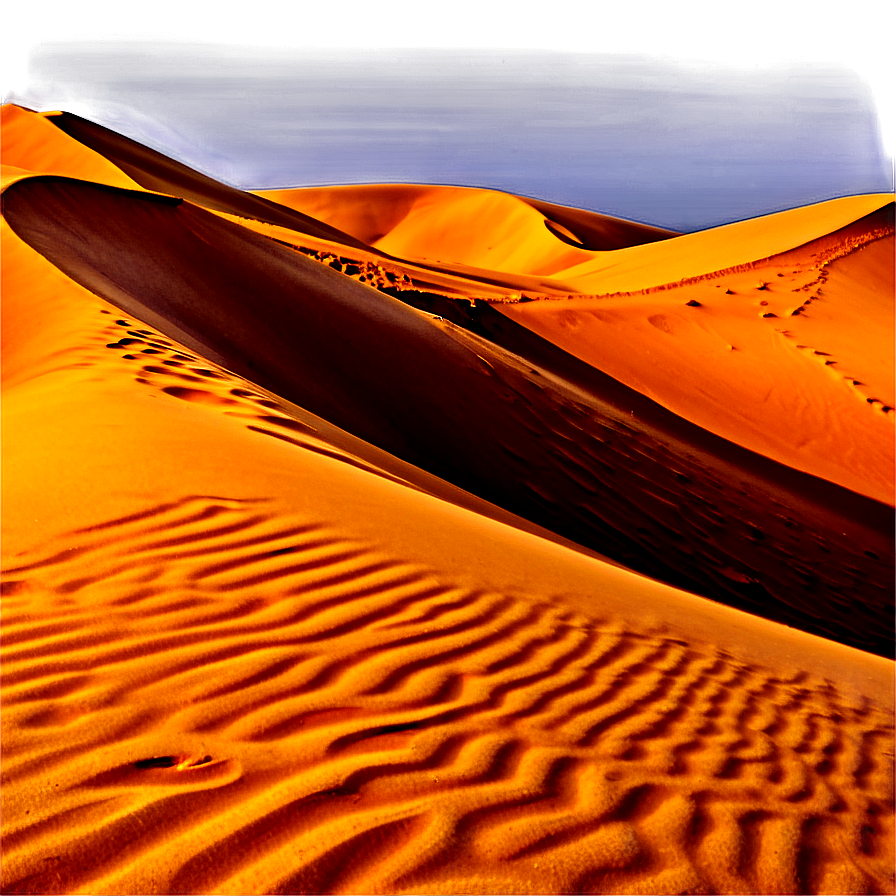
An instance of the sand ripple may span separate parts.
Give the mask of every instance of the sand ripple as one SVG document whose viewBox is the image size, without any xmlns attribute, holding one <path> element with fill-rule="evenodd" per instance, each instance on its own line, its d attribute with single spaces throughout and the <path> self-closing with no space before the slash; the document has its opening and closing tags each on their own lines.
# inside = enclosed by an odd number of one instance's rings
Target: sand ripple
<svg viewBox="0 0 896 896">
<path fill-rule="evenodd" d="M 892 720 L 869 700 L 858 705 L 842 696 L 833 682 L 802 674 L 786 677 L 699 644 L 635 632 L 565 609 L 561 600 L 537 601 L 452 584 L 441 575 L 346 538 L 323 521 L 270 515 L 266 502 L 197 494 L 72 532 L 4 572 L 4 711 L 15 725 L 4 744 L 4 782 L 8 797 L 4 892 L 117 892 L 149 883 L 160 892 L 456 892 L 462 890 L 801 892 L 887 888 L 893 781 L 884 757 L 892 745 Z M 37 805 L 15 799 L 26 786 L 47 794 Z"/>
</svg>

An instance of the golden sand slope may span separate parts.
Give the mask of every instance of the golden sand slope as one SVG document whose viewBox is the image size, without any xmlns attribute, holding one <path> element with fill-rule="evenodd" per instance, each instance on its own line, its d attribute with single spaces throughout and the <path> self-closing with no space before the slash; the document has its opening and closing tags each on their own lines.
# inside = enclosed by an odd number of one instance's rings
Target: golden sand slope
<svg viewBox="0 0 896 896">
<path fill-rule="evenodd" d="M 894 358 L 893 203 L 834 233 L 740 270 L 725 270 L 662 290 L 649 289 L 643 294 L 500 306 L 504 314 L 711 431 L 788 464 L 889 503 L 894 504 Z M 783 216 L 774 216 L 769 226 L 786 226 Z"/>
<path fill-rule="evenodd" d="M 259 192 L 263 196 L 333 224 L 386 253 L 406 259 L 440 261 L 510 273 L 548 276 L 591 258 L 593 249 L 609 250 L 655 241 L 674 234 L 670 231 L 484 189 L 457 187 L 406 185 L 362 185 Z"/>
<path fill-rule="evenodd" d="M 52 124 L 55 116 L 48 114 L 39 115 L 14 105 L 6 104 L 0 110 L 0 123 L 2 123 L 3 165 L 33 172 L 62 174 L 87 180 L 127 188 L 139 188 L 138 184 L 126 175 L 118 166 L 76 141 L 69 138 Z"/>
<path fill-rule="evenodd" d="M 634 420 L 614 404 L 632 397 L 624 388 L 573 382 L 194 207 L 57 178 L 30 178 L 9 187 L 5 208 L 15 226 L 77 276 L 130 309 L 125 313 L 64 274 L 3 224 L 3 272 L 2 891 L 35 893 L 210 892 L 893 892 L 893 663 L 887 660 L 733 610 L 630 572 L 444 482 L 334 426 L 328 415 L 397 439 L 410 422 L 425 432 L 444 413 L 451 424 L 429 434 L 467 467 L 486 454 L 492 475 L 589 509 L 619 476 L 632 497 L 622 521 L 644 504 L 660 546 L 670 525 L 681 525 L 680 552 L 701 557 L 742 543 L 736 510 L 746 498 L 786 552 L 780 561 L 757 544 L 753 561 L 770 569 L 807 559 L 857 595 L 875 562 L 855 542 L 834 543 L 832 523 L 874 503 L 818 483 L 793 488 L 775 479 L 777 466 L 727 448 L 644 402 Z M 394 354 L 419 360 L 419 404 L 390 420 L 377 395 L 409 378 Z M 291 389 L 292 402 L 233 370 L 262 369 Z M 835 494 L 844 506 L 813 511 L 812 494 Z M 745 495 L 719 483 L 735 463 Z M 277 277 L 292 313 L 263 277 Z M 774 524 L 781 499 L 800 502 Z M 615 444 L 594 453 L 600 431 Z M 849 266 L 843 283 L 865 275 Z"/>
</svg>

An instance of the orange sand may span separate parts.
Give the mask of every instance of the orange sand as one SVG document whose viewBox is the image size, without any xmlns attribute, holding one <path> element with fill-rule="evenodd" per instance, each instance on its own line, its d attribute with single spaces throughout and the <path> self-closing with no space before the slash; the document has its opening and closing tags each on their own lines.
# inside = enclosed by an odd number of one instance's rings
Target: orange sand
<svg viewBox="0 0 896 896">
<path fill-rule="evenodd" d="M 179 192 L 165 163 L 147 149 L 125 177 L 113 162 L 134 146 L 105 133 L 102 153 L 67 136 L 46 117 L 4 107 L 3 271 L 2 892 L 46 893 L 893 892 L 893 661 L 837 641 L 890 650 L 892 587 L 892 424 L 892 225 L 884 197 L 861 197 L 683 238 L 485 191 L 414 188 L 337 188 L 271 208 L 178 168 Z M 694 283 L 635 296 L 554 298 L 490 309 L 419 295 L 517 298 L 520 278 L 559 284 L 546 269 L 579 252 L 590 260 L 634 252 L 665 277 L 681 239 Z M 709 600 L 622 567 L 604 553 L 714 596 Z M 830 635 L 824 638 L 722 605 L 723 600 Z M 439 307 L 435 317 L 373 287 Z M 777 384 L 775 401 L 756 399 L 764 377 Z M 537 253 L 516 251 L 510 220 Z M 712 347 L 737 333 L 736 352 Z M 488 339 L 445 319 L 470 320 Z M 759 276 L 772 288 L 747 292 Z"/>
</svg>

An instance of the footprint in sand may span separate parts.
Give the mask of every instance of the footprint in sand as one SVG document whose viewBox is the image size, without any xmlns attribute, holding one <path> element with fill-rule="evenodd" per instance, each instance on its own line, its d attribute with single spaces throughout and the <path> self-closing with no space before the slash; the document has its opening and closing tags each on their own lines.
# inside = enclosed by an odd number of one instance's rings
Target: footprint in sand
<svg viewBox="0 0 896 896">
<path fill-rule="evenodd" d="M 211 755 L 206 755 L 200 758 L 168 755 L 149 759 L 139 760 L 134 763 L 135 768 L 142 770 L 166 768 L 170 768 L 180 771 L 197 768 L 208 764 L 213 761 Z"/>
<path fill-rule="evenodd" d="M 135 329 L 132 323 L 123 319 L 115 321 L 118 326 L 127 327 L 126 335 L 105 345 L 110 349 L 131 349 L 135 346 L 148 345 L 141 353 L 169 354 L 156 364 L 148 364 L 142 367 L 137 381 L 143 385 L 158 386 L 157 378 L 162 377 L 169 381 L 178 380 L 190 385 L 165 385 L 160 387 L 161 393 L 192 403 L 215 407 L 235 408 L 243 404 L 254 420 L 305 434 L 317 433 L 314 427 L 291 418 L 281 404 L 252 389 L 232 387 L 224 394 L 205 388 L 198 388 L 198 384 L 206 384 L 217 389 L 219 380 L 221 386 L 232 386 L 243 381 L 223 371 L 196 365 L 198 358 L 180 350 L 179 346 L 161 338 L 150 329 Z M 248 429 L 290 440 L 286 437 L 250 425 Z M 121 356 L 125 360 L 138 360 L 138 355 L 128 353 Z M 279 412 L 275 415 L 258 413 L 259 409 Z M 114 332 L 114 328 L 106 328 L 106 332 Z"/>
<path fill-rule="evenodd" d="M 116 766 L 89 779 L 87 785 L 95 788 L 148 786 L 153 787 L 161 786 L 191 789 L 198 786 L 204 789 L 226 785 L 242 776 L 242 766 L 238 759 L 230 758 L 216 758 L 204 752 L 184 752 L 182 753 L 155 755 Z"/>
<path fill-rule="evenodd" d="M 795 344 L 796 350 L 809 353 L 815 358 L 822 362 L 825 367 L 831 368 L 834 373 L 843 380 L 848 387 L 852 389 L 871 406 L 875 409 L 885 414 L 891 413 L 894 409 L 878 398 L 863 394 L 862 388 L 865 384 L 849 375 L 833 369 L 840 363 L 827 352 L 805 344 Z M 786 338 L 792 339 L 793 335 L 788 331 L 780 329 L 776 331 Z"/>
<path fill-rule="evenodd" d="M 236 400 L 223 397 L 204 390 L 192 389 L 187 387 L 173 386 L 170 386 L 160 389 L 164 393 L 180 399 L 196 403 L 217 406 L 238 405 Z"/>
</svg>

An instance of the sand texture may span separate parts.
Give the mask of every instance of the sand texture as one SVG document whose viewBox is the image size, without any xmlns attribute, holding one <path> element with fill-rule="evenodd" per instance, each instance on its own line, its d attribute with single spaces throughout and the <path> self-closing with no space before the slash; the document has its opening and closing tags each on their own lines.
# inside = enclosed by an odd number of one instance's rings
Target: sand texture
<svg viewBox="0 0 896 896">
<path fill-rule="evenodd" d="M 3 108 L 2 335 L 2 893 L 894 893 L 893 436 L 893 196 L 856 196 L 687 235 L 492 191 L 399 184 L 242 193 L 74 115 Z"/>
</svg>

